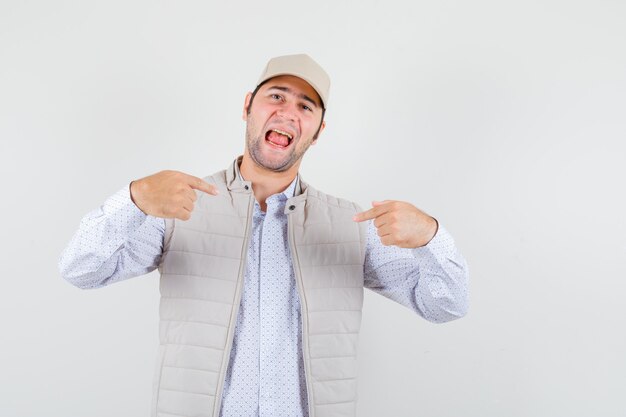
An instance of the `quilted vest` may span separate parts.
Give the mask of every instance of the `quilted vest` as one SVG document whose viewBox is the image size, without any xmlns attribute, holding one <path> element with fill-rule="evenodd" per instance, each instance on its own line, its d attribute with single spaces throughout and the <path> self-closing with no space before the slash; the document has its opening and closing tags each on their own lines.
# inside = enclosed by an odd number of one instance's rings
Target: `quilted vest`
<svg viewBox="0 0 626 417">
<path fill-rule="evenodd" d="M 255 198 L 250 181 L 241 181 L 239 174 L 240 156 L 225 170 L 203 179 L 218 186 L 220 193 L 217 197 L 196 190 L 197 198 L 190 220 L 166 219 L 163 253 L 158 269 L 160 273 L 160 343 L 153 389 L 151 417 L 219 417 L 223 387 L 233 341 L 242 292 Z M 302 346 L 310 417 L 354 417 L 356 413 L 357 387 L 357 347 L 363 301 L 363 271 L 366 237 L 366 224 L 354 222 L 351 217 L 361 210 L 357 204 L 317 191 L 299 178 L 294 196 L 288 199 L 284 211 L 288 218 L 288 238 L 301 308 Z"/>
</svg>

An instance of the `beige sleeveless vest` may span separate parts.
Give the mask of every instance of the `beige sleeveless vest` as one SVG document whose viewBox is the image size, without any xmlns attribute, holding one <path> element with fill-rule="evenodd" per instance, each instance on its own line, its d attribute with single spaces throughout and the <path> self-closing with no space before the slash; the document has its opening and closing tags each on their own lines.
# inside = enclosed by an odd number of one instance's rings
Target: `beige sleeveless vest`
<svg viewBox="0 0 626 417">
<path fill-rule="evenodd" d="M 219 417 L 223 387 L 231 350 L 242 292 L 254 203 L 251 182 L 239 180 L 239 156 L 230 168 L 203 179 L 218 186 L 220 194 L 214 197 L 200 191 L 190 220 L 167 219 L 163 252 L 160 265 L 160 343 L 151 415 L 155 417 Z M 352 216 L 361 210 L 356 204 L 321 193 L 300 180 L 294 196 L 286 201 L 285 212 L 288 218 L 288 239 L 301 306 L 303 353 L 310 417 L 354 417 L 356 413 L 357 387 L 357 346 L 363 300 L 363 270 L 366 236 L 366 224 L 353 222 Z"/>
</svg>

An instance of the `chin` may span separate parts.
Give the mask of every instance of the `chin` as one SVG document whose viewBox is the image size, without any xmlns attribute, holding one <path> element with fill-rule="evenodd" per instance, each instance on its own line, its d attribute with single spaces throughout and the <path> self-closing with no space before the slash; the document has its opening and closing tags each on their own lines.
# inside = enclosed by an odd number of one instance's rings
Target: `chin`
<svg viewBox="0 0 626 417">
<path fill-rule="evenodd" d="M 275 172 L 282 172 L 286 171 L 294 165 L 294 162 L 289 159 L 291 158 L 275 159 L 261 155 L 256 155 L 253 153 L 251 153 L 251 158 L 255 163 L 259 167 Z"/>
</svg>

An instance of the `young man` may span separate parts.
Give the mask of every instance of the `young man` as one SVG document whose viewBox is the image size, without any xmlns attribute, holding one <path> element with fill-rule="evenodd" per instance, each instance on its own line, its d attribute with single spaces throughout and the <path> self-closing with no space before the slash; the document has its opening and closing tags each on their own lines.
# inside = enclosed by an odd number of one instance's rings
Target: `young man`
<svg viewBox="0 0 626 417">
<path fill-rule="evenodd" d="M 323 131 L 330 81 L 324 70 L 306 54 L 275 57 L 269 61 L 254 92 L 246 95 L 243 113 L 247 128 L 244 153 L 227 169 L 201 179 L 177 171 L 165 171 L 134 181 L 108 199 L 102 207 L 86 215 L 58 263 L 63 277 L 80 288 L 96 288 L 157 269 L 161 272 L 160 345 L 151 416 L 318 416 L 354 416 L 356 412 L 357 343 L 365 287 L 404 305 L 431 322 L 446 322 L 466 315 L 468 303 L 468 274 L 466 262 L 456 248 L 453 239 L 436 220 L 407 202 L 391 201 L 375 202 L 370 210 L 362 211 L 356 204 L 321 192 L 304 182 L 298 172 L 302 157 Z"/>
</svg>

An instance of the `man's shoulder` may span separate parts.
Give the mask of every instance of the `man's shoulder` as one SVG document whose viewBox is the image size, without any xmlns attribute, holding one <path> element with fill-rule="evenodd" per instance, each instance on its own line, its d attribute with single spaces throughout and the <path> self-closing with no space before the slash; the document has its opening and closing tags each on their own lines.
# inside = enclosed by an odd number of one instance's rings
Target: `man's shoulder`
<svg viewBox="0 0 626 417">
<path fill-rule="evenodd" d="M 222 183 L 226 183 L 227 175 L 227 169 L 223 169 L 221 170 L 213 173 L 202 177 L 203 180 L 209 183 L 214 184 Z"/>
<path fill-rule="evenodd" d="M 367 223 L 363 222 L 355 223 L 351 221 L 354 215 L 363 211 L 357 203 L 345 198 L 338 197 L 321 191 L 307 184 L 307 193 L 306 198 L 307 204 L 316 208 L 308 210 L 320 213 L 333 222 L 333 226 L 343 230 L 354 230 L 351 228 L 345 229 L 345 224 L 356 224 L 359 232 L 362 244 L 365 245 L 367 237 Z"/>
<path fill-rule="evenodd" d="M 307 183 L 307 200 L 315 201 L 319 204 L 321 204 L 336 208 L 340 210 L 347 210 L 352 212 L 356 210 L 358 212 L 362 211 L 360 206 L 357 203 L 345 198 L 338 197 L 325 192 L 319 190 Z"/>
</svg>

